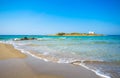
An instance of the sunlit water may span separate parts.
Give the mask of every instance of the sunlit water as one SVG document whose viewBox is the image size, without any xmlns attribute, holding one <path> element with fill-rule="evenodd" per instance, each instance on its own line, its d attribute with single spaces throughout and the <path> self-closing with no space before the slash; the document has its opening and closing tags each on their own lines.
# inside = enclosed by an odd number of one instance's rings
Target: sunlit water
<svg viewBox="0 0 120 78">
<path fill-rule="evenodd" d="M 12 40 L 16 38 L 22 38 L 26 36 L 24 35 L 1 35 L 0 37 L 0 41 L 13 44 L 16 48 L 21 49 L 30 53 L 35 56 L 42 58 L 40 59 L 45 59 L 48 61 L 62 63 L 70 63 L 74 64 L 83 65 L 89 67 L 89 69 L 94 70 L 100 73 L 111 77 L 112 78 L 120 78 L 120 36 L 83 36 L 75 37 L 71 36 L 71 37 L 66 36 L 62 37 L 54 36 L 39 36 L 35 35 L 29 36 L 25 35 L 28 37 L 33 37 L 38 39 L 36 40 L 30 40 L 16 41 Z"/>
</svg>

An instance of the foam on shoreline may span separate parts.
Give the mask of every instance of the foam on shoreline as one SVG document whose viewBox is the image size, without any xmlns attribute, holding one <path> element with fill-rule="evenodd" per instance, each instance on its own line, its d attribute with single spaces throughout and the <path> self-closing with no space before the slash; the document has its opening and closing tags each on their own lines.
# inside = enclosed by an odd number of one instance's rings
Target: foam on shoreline
<svg viewBox="0 0 120 78">
<path fill-rule="evenodd" d="M 19 49 L 18 46 L 17 47 L 14 43 L 10 42 L 6 42 L 0 41 L 0 43 L 6 44 L 10 44 L 14 46 L 14 48 L 25 54 L 27 54 L 31 55 L 31 56 L 41 60 L 43 60 L 47 62 L 49 61 L 59 63 L 66 63 L 70 64 L 75 61 L 77 60 L 75 60 L 69 61 L 61 59 L 56 58 L 52 59 L 51 58 L 53 57 L 45 58 L 48 57 L 42 54 L 40 55 L 42 56 L 39 56 L 35 54 L 32 52 L 27 51 L 23 49 Z M 95 70 L 91 69 L 84 64 L 84 60 L 80 60 L 82 61 L 79 63 L 73 63 L 73 65 L 79 65 L 93 72 L 97 75 L 103 78 L 111 78 L 111 77 L 101 73 L 99 70 Z M 54 60 L 55 59 L 57 60 Z"/>
<path fill-rule="evenodd" d="M 94 70 L 88 67 L 84 64 L 84 60 L 82 60 L 81 63 L 75 63 L 75 62 L 71 64 L 78 65 L 79 65 L 87 69 L 92 71 L 97 75 L 102 77 L 103 78 L 112 78 L 110 76 L 103 74 L 101 74 L 103 73 L 98 70 Z"/>
</svg>

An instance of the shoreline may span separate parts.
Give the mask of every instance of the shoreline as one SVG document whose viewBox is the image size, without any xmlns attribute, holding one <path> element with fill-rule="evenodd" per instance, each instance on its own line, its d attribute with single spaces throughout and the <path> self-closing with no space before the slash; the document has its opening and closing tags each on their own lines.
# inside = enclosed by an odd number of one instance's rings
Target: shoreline
<svg viewBox="0 0 120 78">
<path fill-rule="evenodd" d="M 13 57 L 12 58 L 10 54 L 10 57 L 9 54 L 6 60 L 6 58 L 3 60 L 4 59 L 0 59 L 0 67 L 0 68 L 5 68 L 3 70 L 11 71 L 12 70 L 8 70 L 12 68 L 10 68 L 2 63 L 1 64 L 1 61 L 7 61 L 7 63 L 11 62 L 12 64 L 13 60 L 17 60 L 15 59 L 18 58 L 20 59 L 17 59 L 18 61 L 17 61 L 15 61 L 19 63 L 17 64 L 23 64 L 20 62 L 19 61 L 19 60 L 22 60 L 23 63 L 27 60 L 27 61 L 31 67 L 27 66 L 26 67 L 25 69 L 28 68 L 34 70 L 35 72 L 32 71 L 33 75 L 34 76 L 37 78 L 45 78 L 43 77 L 48 78 L 73 78 L 71 77 L 78 78 L 103 78 L 95 74 L 96 73 L 92 71 L 85 68 L 85 67 L 73 65 L 71 64 L 62 64 L 61 62 L 61 64 L 49 62 L 46 62 L 39 59 L 37 59 L 29 55 L 27 56 L 29 57 L 25 57 L 28 55 L 22 54 L 23 53 L 17 50 L 19 54 L 17 54 L 13 53 L 16 55 Z M 5 54 L 7 54 L 6 51 L 6 50 L 10 52 L 11 52 L 11 50 L 8 49 L 12 48 L 12 53 L 13 52 L 15 51 L 16 53 L 16 50 L 12 45 L 0 43 L 0 48 L 2 45 L 2 53 L 4 50 Z M 24 56 L 25 56 L 24 59 L 20 57 L 18 57 L 20 53 L 21 54 Z M 31 73 L 31 70 L 30 72 L 29 70 L 30 73 L 27 71 L 24 71 L 28 74 L 30 74 Z M 18 73 L 19 69 L 17 69 L 13 71 L 17 71 Z M 0 71 L 3 74 L 7 73 L 5 72 L 4 72 Z M 44 75 L 40 72 L 42 72 L 44 71 Z M 42 71 L 41 70 L 39 67 L 42 67 Z M 50 66 L 52 66 L 53 69 L 52 70 Z M 11 78 L 13 77 L 14 78 L 11 73 L 11 76 Z M 23 68 L 22 65 L 19 67 Z M 23 78 L 27 76 L 25 75 L 24 75 Z M 3 77 L 6 78 L 10 78 L 10 77 Z M 20 66 L 16 64 L 16 63 L 14 64 L 18 66 Z M 21 76 L 18 77 L 22 76 L 20 74 L 16 73 Z M 7 57 L 6 56 L 2 56 L 2 57 Z M 31 61 L 31 59 L 34 60 L 34 61 Z M 35 61 L 38 61 L 37 64 Z M 64 68 L 62 71 L 61 68 Z M 37 76 L 36 73 L 39 73 Z M 6 67 L 8 67 L 8 69 L 6 69 Z M 66 73 L 68 72 L 72 72 L 70 73 Z M 3 64 L 3 67 L 1 65 L 2 64 Z M 1 55 L 0 53 L 0 57 L 1 57 Z M 62 73 L 63 71 L 64 73 L 64 74 Z M 5 46 L 10 46 L 8 47 Z M 34 64 L 32 63 L 35 62 Z M 41 64 L 42 61 L 42 66 Z M 69 68 L 67 67 L 70 66 Z M 72 74 L 71 76 L 69 75 Z M 0 50 L 1 52 L 1 48 Z M 44 69 L 45 69 L 47 70 L 44 70 Z M 49 71 L 48 69 L 49 69 L 50 69 Z M 66 72 L 64 72 L 65 70 Z M 77 70 L 77 74 L 76 72 Z M 2 76 L 1 78 L 3 78 Z M 46 64 L 43 64 L 44 63 Z M 8 73 L 9 75 L 9 72 Z M 61 74 L 58 74 L 59 73 Z M 86 75 L 87 74 L 89 75 Z"/>
</svg>

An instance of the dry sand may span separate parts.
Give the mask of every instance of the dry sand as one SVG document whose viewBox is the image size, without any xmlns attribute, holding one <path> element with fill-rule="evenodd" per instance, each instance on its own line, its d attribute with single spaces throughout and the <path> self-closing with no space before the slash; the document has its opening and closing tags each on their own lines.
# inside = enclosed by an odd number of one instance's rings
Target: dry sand
<svg viewBox="0 0 120 78">
<path fill-rule="evenodd" d="M 18 50 L 14 49 L 14 47 L 8 44 L 4 44 L 0 43 L 0 59 L 4 59 L 15 58 L 25 58 L 26 56 L 26 55 L 19 52 Z"/>
<path fill-rule="evenodd" d="M 36 58 L 32 57 L 33 56 L 23 54 L 17 50 L 15 50 L 11 45 L 5 44 L 1 44 L 0 42 L 0 78 L 101 78 L 101 77 L 96 75 L 95 73 L 80 66 L 76 66 L 71 64 L 61 64 L 49 62 L 46 62 Z"/>
</svg>

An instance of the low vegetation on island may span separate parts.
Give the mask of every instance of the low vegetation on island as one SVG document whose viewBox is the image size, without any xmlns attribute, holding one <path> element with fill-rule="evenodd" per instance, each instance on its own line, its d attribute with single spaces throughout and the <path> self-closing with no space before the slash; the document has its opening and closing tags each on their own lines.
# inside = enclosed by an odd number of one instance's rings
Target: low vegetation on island
<svg viewBox="0 0 120 78">
<path fill-rule="evenodd" d="M 78 32 L 68 33 L 61 32 L 53 35 L 56 36 L 103 36 L 103 34 L 97 34 L 93 32 L 85 33 L 76 33 Z"/>
</svg>

